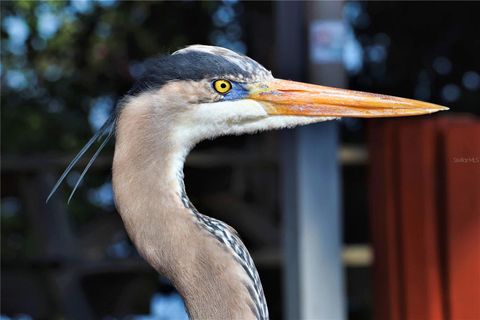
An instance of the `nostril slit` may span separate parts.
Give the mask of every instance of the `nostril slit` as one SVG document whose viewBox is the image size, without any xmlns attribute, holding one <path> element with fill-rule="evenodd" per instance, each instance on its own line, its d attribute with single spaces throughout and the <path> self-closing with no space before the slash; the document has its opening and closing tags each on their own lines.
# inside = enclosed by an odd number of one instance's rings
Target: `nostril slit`
<svg viewBox="0 0 480 320">
<path fill-rule="evenodd" d="M 284 93 L 303 93 L 306 91 L 302 90 L 293 90 L 295 89 L 290 90 L 290 89 L 285 90 L 280 89 L 280 90 L 277 91 Z"/>
</svg>

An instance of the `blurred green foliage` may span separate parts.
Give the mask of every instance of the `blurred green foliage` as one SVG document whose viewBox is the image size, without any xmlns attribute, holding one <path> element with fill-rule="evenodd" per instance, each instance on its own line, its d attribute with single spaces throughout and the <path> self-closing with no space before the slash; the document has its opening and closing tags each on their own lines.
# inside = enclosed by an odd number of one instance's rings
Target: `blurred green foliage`
<svg viewBox="0 0 480 320">
<path fill-rule="evenodd" d="M 2 26 L 1 32 L 2 88 L 2 152 L 30 154 L 56 150 L 63 150 L 72 153 L 80 148 L 92 132 L 86 120 L 94 103 L 103 103 L 105 108 L 110 108 L 119 97 L 127 91 L 133 80 L 133 75 L 139 71 L 139 62 L 150 56 L 171 52 L 185 45 L 195 43 L 212 43 L 212 36 L 232 21 L 236 3 L 183 1 L 179 2 L 134 2 L 110 1 L 32 1 L 1 2 Z M 241 35 L 230 36 L 230 43 L 235 43 Z M 109 110 L 96 111 L 101 115 Z"/>
</svg>

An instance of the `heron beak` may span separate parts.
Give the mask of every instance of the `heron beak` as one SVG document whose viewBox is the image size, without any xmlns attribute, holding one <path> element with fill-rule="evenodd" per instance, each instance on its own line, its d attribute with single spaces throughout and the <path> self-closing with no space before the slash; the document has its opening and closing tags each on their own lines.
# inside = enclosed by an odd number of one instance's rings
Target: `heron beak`
<svg viewBox="0 0 480 320">
<path fill-rule="evenodd" d="M 449 109 L 445 107 L 429 103 L 397 97 L 329 87 L 279 79 L 275 79 L 269 82 L 256 83 L 249 87 L 249 99 L 261 101 L 269 115 L 284 115 L 334 117 L 353 117 L 366 118 L 410 116 L 428 114 Z"/>
</svg>

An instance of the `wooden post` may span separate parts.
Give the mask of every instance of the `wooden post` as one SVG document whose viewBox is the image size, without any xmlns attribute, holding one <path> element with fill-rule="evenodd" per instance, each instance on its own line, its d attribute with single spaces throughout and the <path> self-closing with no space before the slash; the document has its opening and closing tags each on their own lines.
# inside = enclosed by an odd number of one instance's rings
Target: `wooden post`
<svg viewBox="0 0 480 320">
<path fill-rule="evenodd" d="M 338 140 L 337 125 L 334 121 L 300 128 L 286 132 L 283 137 L 283 159 L 282 166 L 283 188 L 283 215 L 285 262 L 285 319 L 344 319 L 346 310 L 343 279 L 343 270 L 341 258 L 342 239 L 341 234 L 340 177 L 337 158 Z M 340 14 L 341 2 L 276 2 L 276 9 L 277 32 L 278 76 L 293 79 L 302 80 L 302 62 L 305 57 L 305 41 L 307 28 L 304 24 L 307 4 L 309 13 L 316 13 L 309 18 L 318 18 L 321 13 L 335 14 L 337 19 Z M 312 65 L 311 79 L 322 84 L 341 86 L 345 84 L 337 81 L 338 74 L 343 75 L 343 70 L 340 64 Z"/>
</svg>

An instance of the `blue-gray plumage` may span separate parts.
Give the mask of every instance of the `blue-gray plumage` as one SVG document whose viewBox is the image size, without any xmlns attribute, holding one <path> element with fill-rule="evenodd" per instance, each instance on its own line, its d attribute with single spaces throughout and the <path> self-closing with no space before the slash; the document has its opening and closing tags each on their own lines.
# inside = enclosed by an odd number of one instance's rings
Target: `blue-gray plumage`
<svg viewBox="0 0 480 320">
<path fill-rule="evenodd" d="M 139 78 L 128 93 L 130 95 L 136 95 L 145 91 L 158 89 L 166 83 L 176 80 L 187 80 L 198 81 L 208 79 L 233 77 L 246 81 L 250 80 L 259 73 L 270 74 L 267 70 L 255 61 L 247 57 L 243 57 L 241 63 L 235 63 L 228 59 L 228 55 L 233 56 L 226 50 L 221 47 L 216 50 L 205 51 L 185 50 L 180 50 L 171 55 L 164 56 L 152 59 L 146 62 L 144 74 Z"/>
</svg>

